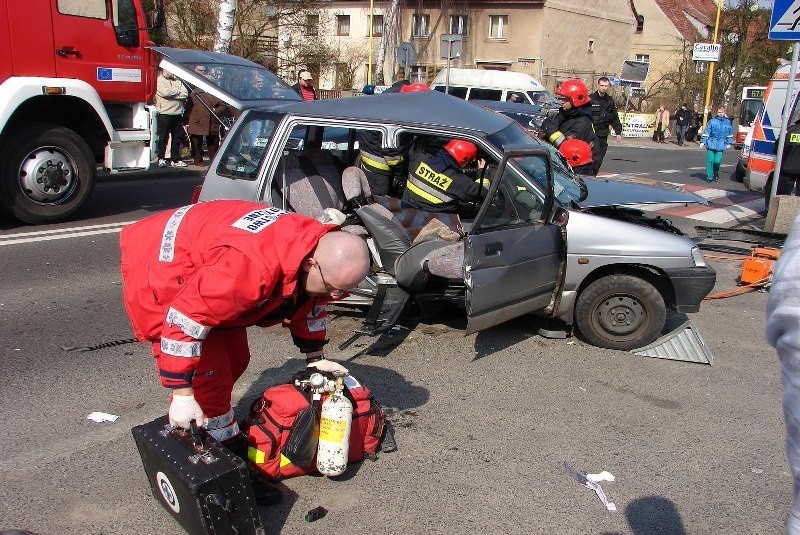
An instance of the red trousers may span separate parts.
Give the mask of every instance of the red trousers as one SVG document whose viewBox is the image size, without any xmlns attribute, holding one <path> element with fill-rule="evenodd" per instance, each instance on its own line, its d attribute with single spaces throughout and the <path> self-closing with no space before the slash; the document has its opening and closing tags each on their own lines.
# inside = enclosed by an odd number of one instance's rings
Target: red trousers
<svg viewBox="0 0 800 535">
<path fill-rule="evenodd" d="M 202 409 L 206 419 L 205 426 L 210 434 L 220 441 L 225 441 L 239 434 L 239 428 L 231 406 L 231 397 L 234 384 L 241 376 L 249 365 L 250 357 L 246 328 L 236 328 L 234 329 L 212 329 L 202 345 L 202 353 L 192 384 L 195 398 Z M 160 341 L 152 344 L 153 355 L 157 360 L 160 355 Z"/>
</svg>

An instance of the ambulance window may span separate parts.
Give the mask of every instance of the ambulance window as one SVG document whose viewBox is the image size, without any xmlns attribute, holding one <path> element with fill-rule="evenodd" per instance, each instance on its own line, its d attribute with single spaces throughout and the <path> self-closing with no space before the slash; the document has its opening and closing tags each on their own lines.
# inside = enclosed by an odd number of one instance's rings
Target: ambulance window
<svg viewBox="0 0 800 535">
<path fill-rule="evenodd" d="M 235 131 L 227 135 L 231 137 L 225 145 L 225 150 L 217 170 L 218 174 L 225 177 L 249 180 L 255 180 L 274 132 L 277 121 L 272 117 L 257 113 L 250 113 L 238 126 Z"/>
<path fill-rule="evenodd" d="M 105 0 L 58 0 L 57 3 L 58 12 L 65 15 L 70 15 L 98 19 L 107 19 L 107 13 Z"/>
<path fill-rule="evenodd" d="M 481 100 L 500 101 L 502 98 L 502 90 L 487 89 L 479 88 L 472 88 L 470 92 L 469 100 Z"/>
</svg>

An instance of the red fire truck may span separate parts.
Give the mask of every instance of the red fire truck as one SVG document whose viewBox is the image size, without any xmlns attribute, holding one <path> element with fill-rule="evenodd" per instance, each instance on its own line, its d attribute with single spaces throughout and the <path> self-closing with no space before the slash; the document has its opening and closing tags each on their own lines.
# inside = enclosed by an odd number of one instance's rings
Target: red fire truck
<svg viewBox="0 0 800 535">
<path fill-rule="evenodd" d="M 148 31 L 163 24 L 163 9 L 158 0 L 148 22 L 140 0 L 0 0 L 0 212 L 30 224 L 53 222 L 70 217 L 86 202 L 93 188 L 98 164 L 111 173 L 147 169 L 150 163 L 154 129 L 147 103 L 154 94 L 156 81 L 155 53 L 145 47 L 150 46 Z"/>
</svg>

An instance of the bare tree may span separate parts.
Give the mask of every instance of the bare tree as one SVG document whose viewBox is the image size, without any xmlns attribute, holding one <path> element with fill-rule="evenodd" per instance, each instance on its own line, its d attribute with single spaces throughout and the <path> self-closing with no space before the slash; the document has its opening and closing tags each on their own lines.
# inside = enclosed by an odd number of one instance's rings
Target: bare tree
<svg viewBox="0 0 800 535">
<path fill-rule="evenodd" d="M 376 61 L 374 68 L 375 70 L 373 80 L 375 85 L 385 85 L 384 71 L 384 67 L 387 51 L 391 47 L 393 52 L 398 41 L 399 26 L 397 22 L 400 6 L 400 0 L 391 0 L 388 9 L 384 14 L 384 23 Z"/>
<path fill-rule="evenodd" d="M 340 47 L 337 54 L 335 88 L 348 90 L 354 88 L 357 73 L 361 67 L 367 60 L 367 52 L 361 47 L 351 42 Z"/>
</svg>

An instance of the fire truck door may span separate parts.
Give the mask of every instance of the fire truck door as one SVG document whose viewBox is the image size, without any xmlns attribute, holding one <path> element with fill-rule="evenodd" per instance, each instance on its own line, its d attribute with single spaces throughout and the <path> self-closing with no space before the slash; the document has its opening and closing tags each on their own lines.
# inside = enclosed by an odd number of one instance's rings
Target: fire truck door
<svg viewBox="0 0 800 535">
<path fill-rule="evenodd" d="M 94 87 L 103 101 L 130 102 L 143 101 L 146 97 L 145 85 L 147 57 L 144 49 L 139 42 L 139 33 L 135 30 L 139 24 L 133 0 L 52 0 L 53 18 L 54 50 L 57 76 L 84 80 Z M 126 32 L 125 28 L 132 28 L 131 32 Z"/>
</svg>

